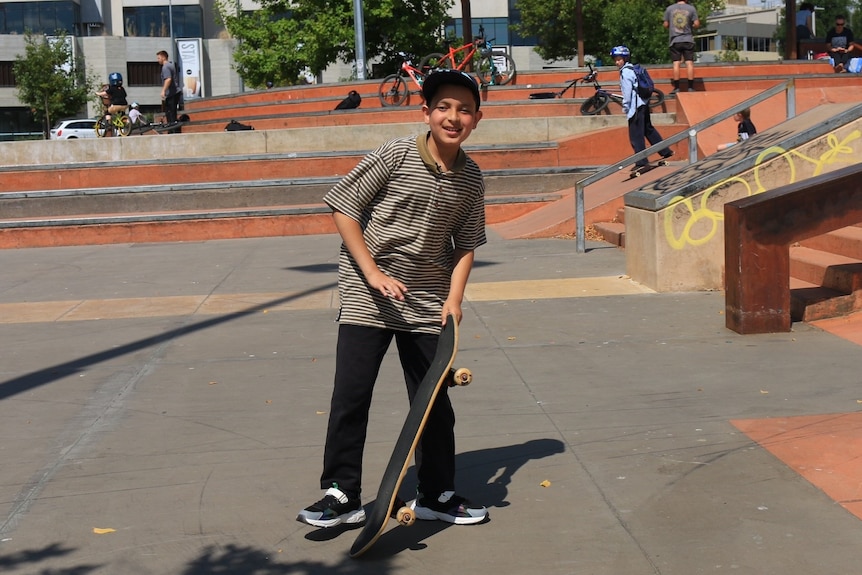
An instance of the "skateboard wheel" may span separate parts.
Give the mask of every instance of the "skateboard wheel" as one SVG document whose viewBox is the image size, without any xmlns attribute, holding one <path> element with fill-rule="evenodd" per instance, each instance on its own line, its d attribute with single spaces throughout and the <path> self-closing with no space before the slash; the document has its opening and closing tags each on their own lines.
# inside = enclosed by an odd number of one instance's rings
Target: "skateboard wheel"
<svg viewBox="0 0 862 575">
<path fill-rule="evenodd" d="M 411 526 L 415 521 L 415 515 L 412 509 L 408 507 L 401 507 L 396 514 L 396 520 L 401 524 L 405 526 Z"/>
<path fill-rule="evenodd" d="M 465 368 L 460 368 L 454 371 L 453 376 L 454 385 L 463 386 L 469 385 L 472 381 L 472 373 L 469 369 Z"/>
</svg>

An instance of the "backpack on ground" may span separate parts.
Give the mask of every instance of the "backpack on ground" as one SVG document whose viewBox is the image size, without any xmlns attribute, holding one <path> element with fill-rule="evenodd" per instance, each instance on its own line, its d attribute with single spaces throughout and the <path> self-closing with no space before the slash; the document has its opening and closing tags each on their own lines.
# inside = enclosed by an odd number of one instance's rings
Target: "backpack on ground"
<svg viewBox="0 0 862 575">
<path fill-rule="evenodd" d="M 637 63 L 632 66 L 636 77 L 637 83 L 637 92 L 639 97 L 645 101 L 649 100 L 653 92 L 655 87 L 654 83 L 646 69 Z"/>
<path fill-rule="evenodd" d="M 253 126 L 243 124 L 235 120 L 231 120 L 226 126 L 224 130 L 229 132 L 230 131 L 235 131 L 254 130 Z"/>
<path fill-rule="evenodd" d="M 346 98 L 343 99 L 335 108 L 335 110 L 350 109 L 355 109 L 359 107 L 362 99 L 360 94 L 356 90 L 351 90 Z"/>
</svg>

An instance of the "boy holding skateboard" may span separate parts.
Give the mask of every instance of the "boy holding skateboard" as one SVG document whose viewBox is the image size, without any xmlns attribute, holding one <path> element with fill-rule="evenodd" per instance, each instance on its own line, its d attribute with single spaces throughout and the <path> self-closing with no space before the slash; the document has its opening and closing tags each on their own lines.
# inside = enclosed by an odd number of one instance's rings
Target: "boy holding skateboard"
<svg viewBox="0 0 862 575">
<path fill-rule="evenodd" d="M 379 368 L 391 341 L 395 338 L 411 402 L 435 354 L 439 332 L 449 313 L 460 323 L 462 299 L 477 248 L 485 243 L 484 182 L 478 167 L 460 148 L 482 117 L 478 86 L 471 76 L 455 70 L 441 70 L 428 76 L 423 85 L 423 117 L 430 130 L 425 134 L 394 139 L 368 155 L 325 196 L 343 241 L 339 259 L 339 295 L 341 300 L 335 377 L 321 479 L 324 498 L 299 512 L 296 520 L 318 527 L 360 523 L 366 518 L 360 501 L 362 461 L 372 393 Z M 454 414 L 445 385 L 438 394 L 415 455 L 419 492 L 413 506 L 417 518 L 463 524 L 480 522 L 488 515 L 484 507 L 476 507 L 454 493 L 455 457 Z"/>
<path fill-rule="evenodd" d="M 653 126 L 651 122 L 649 107 L 644 99 L 637 92 L 637 78 L 633 66 L 630 62 L 631 56 L 630 50 L 625 46 L 620 45 L 613 48 L 610 53 L 620 72 L 620 86 L 623 99 L 623 109 L 627 116 L 630 143 L 635 153 L 645 150 L 645 139 L 654 145 L 662 141 L 662 136 Z M 649 163 L 647 158 L 642 158 L 636 162 L 631 171 L 633 177 L 649 169 Z M 669 148 L 665 148 L 659 152 L 664 162 L 673 155 L 673 151 Z"/>
</svg>

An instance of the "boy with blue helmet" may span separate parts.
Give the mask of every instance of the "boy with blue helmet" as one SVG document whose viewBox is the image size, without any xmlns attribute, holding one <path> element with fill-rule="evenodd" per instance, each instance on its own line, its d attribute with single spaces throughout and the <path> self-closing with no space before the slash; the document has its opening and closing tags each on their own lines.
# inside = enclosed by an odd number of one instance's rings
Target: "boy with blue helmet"
<svg viewBox="0 0 862 575">
<path fill-rule="evenodd" d="M 628 126 L 630 143 L 635 153 L 646 149 L 645 138 L 652 146 L 663 140 L 662 136 L 653 126 L 651 122 L 649 107 L 644 99 L 637 92 L 637 78 L 633 66 L 630 62 L 631 52 L 627 46 L 621 45 L 613 48 L 610 53 L 616 65 L 620 71 L 620 83 L 623 100 L 622 105 L 628 119 Z M 644 158 L 637 161 L 632 170 L 633 174 L 638 173 L 649 165 L 648 159 Z M 665 148 L 659 152 L 663 159 L 670 158 L 674 154 L 670 148 Z"/>
</svg>

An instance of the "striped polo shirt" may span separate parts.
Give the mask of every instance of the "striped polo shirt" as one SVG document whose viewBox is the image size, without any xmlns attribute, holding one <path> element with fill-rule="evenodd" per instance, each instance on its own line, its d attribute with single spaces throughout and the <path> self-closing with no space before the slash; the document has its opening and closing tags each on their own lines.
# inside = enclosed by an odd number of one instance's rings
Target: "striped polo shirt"
<svg viewBox="0 0 862 575">
<path fill-rule="evenodd" d="M 359 267 L 342 243 L 339 260 L 340 323 L 424 333 L 439 333 L 441 309 L 449 291 L 455 249 L 472 250 L 485 243 L 484 182 L 480 168 L 461 150 L 452 171 L 440 172 L 427 146 L 428 133 L 391 140 L 369 154 L 325 196 L 324 200 L 334 211 L 338 211 L 360 223 L 367 246 L 380 270 L 405 284 L 408 291 L 403 302 L 385 297 L 368 285 Z"/>
</svg>

